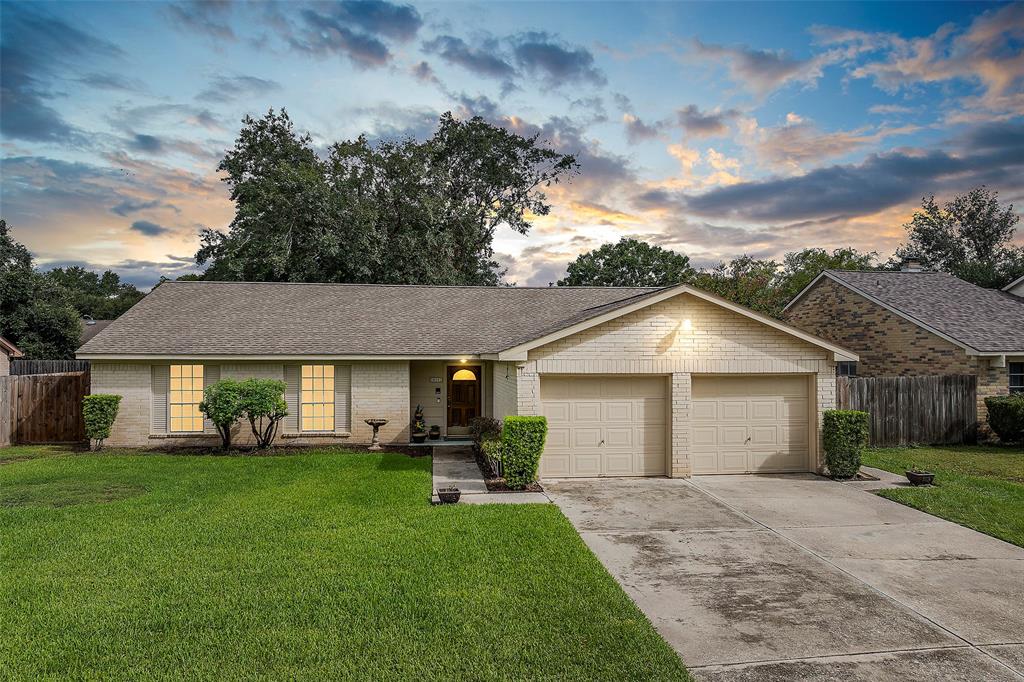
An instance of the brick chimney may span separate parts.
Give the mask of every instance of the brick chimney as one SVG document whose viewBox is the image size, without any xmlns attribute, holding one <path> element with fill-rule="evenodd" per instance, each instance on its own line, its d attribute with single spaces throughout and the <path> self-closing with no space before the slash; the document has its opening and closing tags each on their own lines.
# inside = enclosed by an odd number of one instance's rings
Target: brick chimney
<svg viewBox="0 0 1024 682">
<path fill-rule="evenodd" d="M 922 272 L 924 269 L 922 261 L 917 256 L 907 256 L 902 259 L 900 266 L 900 270 L 904 272 Z"/>
</svg>

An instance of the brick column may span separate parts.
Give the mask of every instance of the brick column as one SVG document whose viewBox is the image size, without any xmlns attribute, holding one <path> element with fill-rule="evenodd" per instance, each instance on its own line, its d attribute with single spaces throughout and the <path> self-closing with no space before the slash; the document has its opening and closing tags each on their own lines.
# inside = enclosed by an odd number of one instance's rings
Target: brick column
<svg viewBox="0 0 1024 682">
<path fill-rule="evenodd" d="M 689 477 L 693 471 L 690 456 L 690 412 L 692 384 L 690 373 L 672 373 L 671 382 L 671 460 L 670 477 Z"/>
<path fill-rule="evenodd" d="M 540 392 L 540 376 L 535 372 L 536 364 L 532 362 L 527 364 L 517 365 L 517 413 L 522 416 L 535 415 L 539 414 Z"/>
</svg>

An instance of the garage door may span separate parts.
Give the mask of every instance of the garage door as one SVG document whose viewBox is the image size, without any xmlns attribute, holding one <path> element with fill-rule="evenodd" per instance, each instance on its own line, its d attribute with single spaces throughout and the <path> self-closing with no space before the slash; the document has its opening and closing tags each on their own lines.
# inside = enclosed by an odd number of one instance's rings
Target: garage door
<svg viewBox="0 0 1024 682">
<path fill-rule="evenodd" d="M 804 471 L 809 470 L 808 381 L 805 377 L 780 376 L 698 377 L 692 378 L 692 461 L 694 474 Z"/>
<path fill-rule="evenodd" d="M 666 381 L 664 377 L 546 377 L 541 378 L 541 412 L 548 420 L 548 437 L 540 468 L 541 476 L 549 478 L 575 477 L 664 475 L 666 467 L 667 420 Z"/>
</svg>

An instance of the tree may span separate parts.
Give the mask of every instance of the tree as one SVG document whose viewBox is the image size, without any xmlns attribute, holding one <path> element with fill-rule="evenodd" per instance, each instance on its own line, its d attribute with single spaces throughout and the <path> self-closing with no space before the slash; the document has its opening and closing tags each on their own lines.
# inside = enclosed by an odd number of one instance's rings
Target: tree
<svg viewBox="0 0 1024 682">
<path fill-rule="evenodd" d="M 297 134 L 287 113 L 270 110 L 262 119 L 245 118 L 237 141 L 219 165 L 237 210 L 228 232 L 204 229 L 196 261 L 208 265 L 206 279 L 240 280 L 463 284 L 497 285 L 500 274 L 491 249 L 496 228 L 504 225 L 524 235 L 532 227 L 528 217 L 550 212 L 544 189 L 577 172 L 576 160 L 540 145 L 537 134 L 526 138 L 476 118 L 461 122 L 449 113 L 442 116 L 435 134 L 423 143 L 411 139 L 370 143 L 364 136 L 332 145 L 325 160 L 316 155 L 310 136 Z"/>
<path fill-rule="evenodd" d="M 835 249 L 830 252 L 821 248 L 806 248 L 800 251 L 787 253 L 784 258 L 781 270 L 776 277 L 775 287 L 778 291 L 778 299 L 785 305 L 790 301 L 825 269 L 844 270 L 870 270 L 878 268 L 876 252 L 863 253 L 853 248 L 845 247 Z"/>
<path fill-rule="evenodd" d="M 245 406 L 243 402 L 243 386 L 241 382 L 231 379 L 223 379 L 205 388 L 203 401 L 199 404 L 198 408 L 215 426 L 222 439 L 222 446 L 224 450 L 230 449 L 232 437 L 231 428 L 243 415 Z"/>
<path fill-rule="evenodd" d="M 625 237 L 615 244 L 605 244 L 595 250 L 582 254 L 568 265 L 566 277 L 557 282 L 557 286 L 614 286 L 653 287 L 668 286 L 690 281 L 696 272 L 690 265 L 688 256 L 632 238 Z"/>
<path fill-rule="evenodd" d="M 279 380 L 253 378 L 240 382 L 239 388 L 241 413 L 249 420 L 257 449 L 264 449 L 272 444 L 277 432 L 280 421 L 288 414 L 286 403 L 283 396 L 285 388 L 284 382 Z"/>
<path fill-rule="evenodd" d="M 28 358 L 45 359 L 73 359 L 81 334 L 80 320 L 67 290 L 45 277 L 34 268 L 31 254 L 23 245 L 15 241 L 5 220 L 0 219 L 0 333 L 18 346 Z"/>
<path fill-rule="evenodd" d="M 894 256 L 894 263 L 908 256 L 920 258 L 927 266 L 953 275 L 983 287 L 998 288 L 1024 274 L 1024 248 L 1011 246 L 1011 242 L 1019 216 L 1013 212 L 1013 206 L 1000 207 L 997 193 L 981 185 L 939 207 L 933 195 L 923 198 L 921 207 L 904 226 L 908 235 L 908 242 L 898 248 Z"/>
<path fill-rule="evenodd" d="M 776 261 L 757 259 L 745 255 L 734 259 L 727 264 L 722 263 L 710 270 L 703 270 L 694 277 L 694 283 L 697 287 L 754 310 L 770 315 L 777 316 L 787 301 L 775 283 L 780 265 Z"/>
<path fill-rule="evenodd" d="M 131 283 L 122 282 L 119 275 L 109 270 L 100 274 L 78 266 L 71 266 L 66 268 L 55 268 L 45 273 L 47 279 L 69 290 L 72 303 L 81 317 L 87 315 L 97 319 L 115 319 L 145 296 Z"/>
</svg>

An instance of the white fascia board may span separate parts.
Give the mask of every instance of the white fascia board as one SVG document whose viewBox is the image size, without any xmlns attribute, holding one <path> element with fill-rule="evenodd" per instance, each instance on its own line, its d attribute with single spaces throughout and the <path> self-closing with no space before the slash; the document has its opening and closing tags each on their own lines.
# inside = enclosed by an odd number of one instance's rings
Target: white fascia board
<svg viewBox="0 0 1024 682">
<path fill-rule="evenodd" d="M 454 355 L 239 355 L 195 354 L 113 354 L 79 353 L 75 357 L 80 360 L 101 361 L 141 360 L 160 361 L 205 361 L 242 362 L 257 361 L 261 362 L 272 361 L 355 361 L 400 360 L 416 361 L 421 360 L 477 360 L 482 358 L 476 354 Z"/>
</svg>

